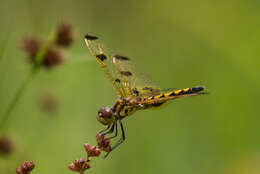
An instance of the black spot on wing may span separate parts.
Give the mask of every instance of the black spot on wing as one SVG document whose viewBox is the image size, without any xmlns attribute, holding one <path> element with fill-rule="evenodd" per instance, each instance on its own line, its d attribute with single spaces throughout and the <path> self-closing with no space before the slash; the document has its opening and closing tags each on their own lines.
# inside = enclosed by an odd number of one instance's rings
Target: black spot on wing
<svg viewBox="0 0 260 174">
<path fill-rule="evenodd" d="M 125 76 L 131 76 L 133 74 L 131 72 L 127 71 L 120 71 L 120 75 L 121 74 Z"/>
<path fill-rule="evenodd" d="M 97 40 L 99 38 L 95 36 L 93 36 L 86 34 L 85 37 L 85 39 L 90 40 Z"/>
<path fill-rule="evenodd" d="M 102 61 L 106 60 L 107 59 L 106 55 L 102 54 L 99 54 L 95 56 Z"/>
<path fill-rule="evenodd" d="M 124 56 L 118 55 L 114 55 L 114 58 L 118 60 L 124 61 L 129 60 L 129 58 Z"/>
</svg>

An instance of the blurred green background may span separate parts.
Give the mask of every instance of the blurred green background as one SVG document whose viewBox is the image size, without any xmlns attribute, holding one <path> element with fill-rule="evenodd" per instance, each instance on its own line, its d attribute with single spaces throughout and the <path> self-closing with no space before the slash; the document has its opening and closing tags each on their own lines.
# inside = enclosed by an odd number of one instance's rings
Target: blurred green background
<svg viewBox="0 0 260 174">
<path fill-rule="evenodd" d="M 102 106 L 113 106 L 116 95 L 97 63 L 90 55 L 83 38 L 87 32 L 102 38 L 108 47 L 121 54 L 129 56 L 138 66 L 164 88 L 183 88 L 201 85 L 205 85 L 210 93 L 209 95 L 176 100 L 162 109 L 154 111 L 141 111 L 124 120 L 127 140 L 106 159 L 98 158 L 92 161 L 92 169 L 85 173 L 125 173 L 145 173 L 149 174 L 166 173 L 191 174 L 260 174 L 260 141 L 259 94 L 260 79 L 259 81 L 260 1 L 253 0 L 205 0 L 193 1 L 141 0 L 109 1 L 80 0 L 76 1 L 62 0 L 51 1 L 23 0 L 0 0 L 0 119 L 32 66 L 26 62 L 26 54 L 18 47 L 23 36 L 34 35 L 44 39 L 62 20 L 70 23 L 78 33 L 72 48 L 66 51 L 67 60 L 63 64 L 48 71 L 43 69 L 32 81 L 19 101 L 11 116 L 8 134 L 15 143 L 16 149 L 10 156 L 0 158 L 0 174 L 14 173 L 16 167 L 26 160 L 35 161 L 36 167 L 33 173 L 41 174 L 52 173 L 73 173 L 67 169 L 67 165 L 78 157 L 85 157 L 83 143 L 88 142 L 95 145 L 95 134 L 104 127 L 96 120 L 97 110 Z M 53 94 L 59 105 L 54 113 L 43 112 L 39 107 L 39 97 L 46 91 Z"/>
</svg>

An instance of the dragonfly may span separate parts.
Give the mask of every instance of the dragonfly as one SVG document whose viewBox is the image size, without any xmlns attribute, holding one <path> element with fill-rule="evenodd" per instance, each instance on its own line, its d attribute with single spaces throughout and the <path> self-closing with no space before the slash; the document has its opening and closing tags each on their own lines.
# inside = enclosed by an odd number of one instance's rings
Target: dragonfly
<svg viewBox="0 0 260 174">
<path fill-rule="evenodd" d="M 119 54 L 114 54 L 111 50 L 104 46 L 101 40 L 96 36 L 87 34 L 85 37 L 85 42 L 91 54 L 103 70 L 106 76 L 112 85 L 118 96 L 118 98 L 113 106 L 114 107 L 101 107 L 98 111 L 97 119 L 99 122 L 107 127 L 99 132 L 105 135 L 114 133 L 114 136 L 108 138 L 111 139 L 117 137 L 118 133 L 118 128 L 120 125 L 121 135 L 119 140 L 114 144 L 109 152 L 105 156 L 106 158 L 111 151 L 112 151 L 122 143 L 124 142 L 126 137 L 122 120 L 127 117 L 139 110 L 152 109 L 158 108 L 170 101 L 179 98 L 204 94 L 205 87 L 201 86 L 194 87 L 181 89 L 176 90 L 172 88 L 166 89 L 162 89 L 155 84 L 148 76 L 136 68 L 136 65 L 132 62 L 130 58 Z"/>
</svg>

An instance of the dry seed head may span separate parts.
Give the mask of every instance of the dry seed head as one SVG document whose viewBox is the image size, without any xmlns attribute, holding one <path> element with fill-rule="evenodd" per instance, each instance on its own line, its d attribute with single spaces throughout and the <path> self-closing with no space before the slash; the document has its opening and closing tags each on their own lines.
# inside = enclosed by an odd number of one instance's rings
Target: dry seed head
<svg viewBox="0 0 260 174">
<path fill-rule="evenodd" d="M 27 37 L 22 40 L 21 44 L 21 48 L 27 53 L 29 58 L 30 58 L 31 61 L 35 61 L 34 60 L 38 52 L 42 46 L 42 41 L 41 41 L 35 37 L 31 36 L 29 37 Z"/>
<path fill-rule="evenodd" d="M 61 50 L 56 47 L 55 45 L 51 45 L 48 49 L 45 56 L 44 55 L 43 65 L 47 68 L 48 68 L 61 64 L 64 60 L 64 56 Z"/>
<path fill-rule="evenodd" d="M 57 29 L 56 44 L 62 46 L 66 47 L 70 46 L 74 39 L 74 33 L 70 24 L 65 23 L 61 23 L 58 27 Z"/>
</svg>

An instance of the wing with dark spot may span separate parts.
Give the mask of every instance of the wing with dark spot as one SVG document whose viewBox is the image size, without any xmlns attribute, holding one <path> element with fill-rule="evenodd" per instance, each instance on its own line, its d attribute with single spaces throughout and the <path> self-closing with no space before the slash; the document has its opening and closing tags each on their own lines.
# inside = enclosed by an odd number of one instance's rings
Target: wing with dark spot
<svg viewBox="0 0 260 174">
<path fill-rule="evenodd" d="M 85 40 L 87 46 L 92 54 L 103 69 L 105 73 L 117 92 L 119 96 L 124 97 L 135 96 L 138 94 L 141 98 L 145 98 L 151 96 L 160 94 L 161 92 L 160 88 L 146 75 L 136 67 L 136 66 L 129 57 L 124 55 L 111 53 L 104 45 L 98 37 L 89 35 L 86 35 Z"/>
<path fill-rule="evenodd" d="M 98 37 L 91 35 L 86 35 L 85 37 L 85 41 L 88 48 L 92 56 L 93 56 L 104 71 L 107 77 L 111 83 L 118 95 L 118 96 L 122 97 L 126 97 L 126 92 L 122 83 L 121 76 L 121 74 L 118 74 L 117 70 L 116 70 L 113 62 L 113 54 L 106 48 L 104 46 L 100 39 Z M 119 59 L 127 59 L 123 57 L 120 58 L 119 56 Z"/>
</svg>

